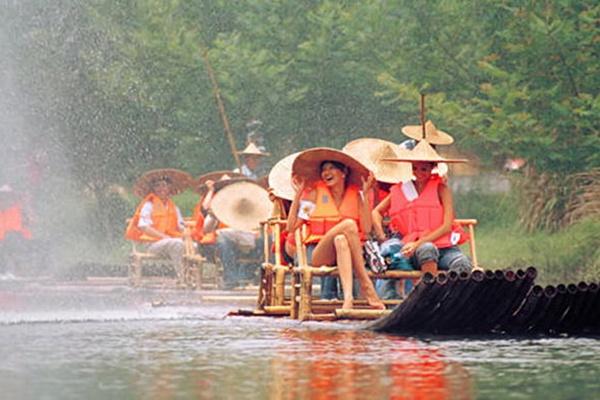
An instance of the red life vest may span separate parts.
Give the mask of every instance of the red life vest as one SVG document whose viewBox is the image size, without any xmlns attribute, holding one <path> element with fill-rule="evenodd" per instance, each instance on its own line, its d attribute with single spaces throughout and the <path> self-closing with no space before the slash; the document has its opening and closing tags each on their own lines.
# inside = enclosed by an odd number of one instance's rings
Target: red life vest
<svg viewBox="0 0 600 400">
<path fill-rule="evenodd" d="M 401 234 L 404 243 L 415 241 L 430 232 L 438 228 L 443 224 L 444 210 L 439 198 L 438 189 L 442 181 L 439 177 L 432 176 L 426 185 L 423 191 L 417 198 L 412 201 L 407 200 L 402 190 L 402 183 L 392 186 L 391 191 L 391 200 L 389 212 L 391 219 L 390 225 L 393 230 Z M 458 224 L 453 224 L 450 232 L 441 236 L 432 242 L 439 248 L 445 248 L 464 243 L 468 240 L 468 236 Z"/>
<path fill-rule="evenodd" d="M 4 210 L 0 210 L 0 240 L 4 239 L 7 233 L 11 232 L 15 232 L 19 233 L 26 239 L 31 239 L 32 237 L 31 233 L 23 224 L 22 212 L 22 208 L 20 203 L 16 202 Z"/>
<path fill-rule="evenodd" d="M 191 233 L 192 239 L 197 242 L 204 245 L 209 245 L 216 244 L 218 234 L 216 230 L 212 232 L 204 233 L 203 226 L 205 221 L 205 217 L 202 211 L 202 201 L 198 202 L 193 211 L 192 217 L 196 222 L 194 228 Z M 219 221 L 216 229 L 226 228 L 228 227 L 220 221 Z"/>
<path fill-rule="evenodd" d="M 151 236 L 143 232 L 138 226 L 141 211 L 144 205 L 148 201 L 152 203 L 152 212 L 151 216 L 153 224 L 151 227 L 171 237 L 182 237 L 182 233 L 178 228 L 178 219 L 176 207 L 172 200 L 168 199 L 166 203 L 162 202 L 159 197 L 151 193 L 142 201 L 136 210 L 134 216 L 130 221 L 125 234 L 126 239 L 137 241 L 150 242 L 155 242 L 162 238 Z"/>
<path fill-rule="evenodd" d="M 327 186 L 323 181 L 319 181 L 316 185 L 316 205 L 308 221 L 309 234 L 304 243 L 316 243 L 332 228 L 344 219 L 352 219 L 357 223 L 361 240 L 364 240 L 365 236 L 360 225 L 359 200 L 359 188 L 355 185 L 350 185 L 346 187 L 341 204 L 338 208 Z"/>
</svg>

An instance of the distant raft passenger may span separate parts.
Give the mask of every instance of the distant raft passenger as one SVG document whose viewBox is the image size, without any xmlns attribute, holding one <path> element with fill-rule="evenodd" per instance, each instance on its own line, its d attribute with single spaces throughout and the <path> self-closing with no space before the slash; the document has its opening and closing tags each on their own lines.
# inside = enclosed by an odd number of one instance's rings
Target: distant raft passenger
<svg viewBox="0 0 600 400">
<path fill-rule="evenodd" d="M 251 179 L 258 180 L 263 173 L 262 168 L 263 160 L 271 154 L 266 152 L 263 147 L 259 147 L 253 143 L 249 143 L 243 151 L 237 153 L 242 157 L 243 163 L 240 168 L 236 168 L 233 172 L 239 173 Z"/>
<path fill-rule="evenodd" d="M 363 256 L 362 242 L 371 228 L 370 204 L 365 200 L 372 189 L 375 181 L 374 177 L 365 166 L 347 154 L 334 149 L 324 148 L 314 148 L 302 152 L 294 161 L 292 169 L 298 188 L 290 209 L 288 221 L 288 231 L 293 232 L 304 223 L 308 226 L 309 234 L 305 241 L 309 248 L 309 255 L 312 249 L 312 260 L 308 260 L 313 266 L 330 265 L 337 265 L 344 296 L 342 309 L 351 309 L 353 305 L 353 273 L 357 277 L 366 300 L 371 307 L 381 309 L 386 308 L 377 295 L 365 268 Z"/>
<path fill-rule="evenodd" d="M 454 221 L 453 201 L 450 189 L 441 177 L 431 174 L 437 163 L 446 163 L 467 162 L 461 159 L 447 159 L 439 155 L 426 140 L 421 140 L 412 151 L 406 152 L 403 157 L 385 160 L 395 162 L 412 162 L 414 181 L 401 182 L 391 187 L 391 194 L 373 210 L 373 227 L 378 240 L 382 241 L 386 239 L 382 224 L 383 215 L 389 211 L 392 235 L 398 235 L 403 243 L 401 253 L 411 260 L 412 264 L 423 271 L 436 272 L 438 268 L 442 270 L 471 271 L 471 261 L 457 247 L 468 240 L 468 235 Z"/>
<path fill-rule="evenodd" d="M 183 239 L 184 222 L 180 210 L 170 197 L 181 192 L 189 187 L 194 179 L 185 172 L 174 169 L 161 169 L 147 172 L 137 181 L 134 187 L 134 193 L 143 198 L 128 225 L 125 235 L 127 239 L 139 242 L 147 243 L 147 252 L 166 257 L 172 261 L 176 270 L 178 283 L 184 283 L 182 259 L 185 250 Z"/>
</svg>

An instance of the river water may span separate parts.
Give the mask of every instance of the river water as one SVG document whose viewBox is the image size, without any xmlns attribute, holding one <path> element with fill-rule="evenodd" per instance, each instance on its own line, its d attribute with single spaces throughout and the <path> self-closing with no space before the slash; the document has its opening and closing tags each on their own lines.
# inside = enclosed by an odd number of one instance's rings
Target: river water
<svg viewBox="0 0 600 400">
<path fill-rule="evenodd" d="M 177 291 L 164 288 L 134 289 L 112 282 L 102 284 L 6 280 L 0 282 L 0 399 L 174 399 L 178 398 L 219 399 L 389 399 L 572 399 L 597 398 L 600 394 L 600 340 L 592 338 L 531 338 L 527 339 L 439 338 L 408 338 L 363 331 L 364 323 L 298 322 L 282 318 L 228 317 L 227 312 L 237 308 L 252 308 L 251 292 Z"/>
</svg>

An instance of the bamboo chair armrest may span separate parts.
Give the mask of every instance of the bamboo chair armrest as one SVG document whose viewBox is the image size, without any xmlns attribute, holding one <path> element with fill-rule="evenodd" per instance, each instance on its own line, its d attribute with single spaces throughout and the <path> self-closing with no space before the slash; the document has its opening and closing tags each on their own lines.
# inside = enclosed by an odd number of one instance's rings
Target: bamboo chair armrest
<svg viewBox="0 0 600 400">
<path fill-rule="evenodd" d="M 276 218 L 269 218 L 269 219 L 264 222 L 266 222 L 273 225 L 276 224 L 283 225 L 287 225 L 287 221 L 286 219 Z"/>
<path fill-rule="evenodd" d="M 477 219 L 455 219 L 454 222 L 460 225 L 477 225 L 478 222 Z"/>
</svg>

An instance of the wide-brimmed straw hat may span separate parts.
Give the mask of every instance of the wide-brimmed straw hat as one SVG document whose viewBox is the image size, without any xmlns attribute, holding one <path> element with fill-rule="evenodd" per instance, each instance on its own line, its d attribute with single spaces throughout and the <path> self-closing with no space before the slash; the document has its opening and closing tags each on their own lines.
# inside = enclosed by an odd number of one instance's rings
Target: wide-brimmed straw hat
<svg viewBox="0 0 600 400">
<path fill-rule="evenodd" d="M 252 142 L 247 145 L 245 149 L 241 151 L 238 151 L 238 154 L 243 155 L 264 156 L 268 156 L 271 154 L 269 153 L 261 150 L 257 145 Z"/>
<path fill-rule="evenodd" d="M 417 144 L 413 150 L 404 152 L 402 156 L 397 158 L 384 159 L 383 161 L 400 162 L 423 162 L 446 163 L 465 163 L 469 161 L 466 159 L 452 159 L 446 158 L 437 153 L 427 141 L 423 140 Z"/>
<path fill-rule="evenodd" d="M 251 182 L 256 183 L 255 180 L 244 176 L 229 177 L 228 175 L 224 175 L 221 179 L 215 182 L 214 183 L 214 188 L 215 192 L 219 191 L 223 188 L 232 184 L 239 182 Z"/>
<path fill-rule="evenodd" d="M 152 191 L 153 183 L 159 180 L 167 180 L 170 184 L 170 194 L 175 195 L 182 192 L 193 185 L 193 179 L 191 175 L 183 171 L 176 169 L 158 169 L 149 171 L 143 174 L 136 182 L 133 189 L 134 194 L 140 197 L 144 197 Z"/>
<path fill-rule="evenodd" d="M 370 172 L 368 168 L 349 154 L 342 151 L 331 148 L 321 147 L 317 147 L 303 151 L 297 156 L 292 165 L 292 172 L 297 175 L 304 177 L 310 182 L 315 182 L 321 179 L 320 165 L 324 161 L 336 161 L 341 163 L 348 167 L 350 172 L 346 182 L 358 185 L 362 185 L 361 177 L 366 179 Z"/>
<path fill-rule="evenodd" d="M 402 127 L 402 132 L 407 136 L 413 139 L 420 141 L 424 139 L 428 141 L 430 144 L 437 145 L 448 145 L 453 143 L 454 141 L 453 137 L 449 134 L 443 131 L 437 129 L 433 123 L 429 119 L 425 124 L 425 139 L 423 136 L 423 129 L 422 125 L 410 125 Z"/>
<path fill-rule="evenodd" d="M 348 153 L 358 160 L 374 173 L 376 180 L 385 183 L 393 184 L 410 180 L 412 175 L 412 168 L 410 163 L 393 163 L 381 161 L 384 159 L 397 158 L 402 157 L 407 150 L 400 148 L 400 146 L 394 143 L 380 139 L 374 138 L 361 138 L 352 141 L 346 144 L 343 149 L 344 152 Z"/>
<path fill-rule="evenodd" d="M 206 186 L 206 182 L 210 180 L 216 182 L 220 180 L 224 177 L 233 178 L 244 177 L 244 175 L 240 173 L 235 172 L 228 170 L 219 170 L 217 171 L 213 171 L 202 175 L 198 177 L 195 181 L 194 186 L 194 191 L 198 192 L 202 191 Z"/>
<path fill-rule="evenodd" d="M 292 182 L 292 166 L 294 161 L 300 153 L 299 152 L 288 155 L 276 163 L 271 170 L 268 176 L 268 186 L 272 191 L 273 194 L 278 197 L 287 200 L 293 200 L 295 193 Z"/>
<path fill-rule="evenodd" d="M 266 221 L 270 216 L 272 212 L 273 203 L 269 200 L 268 191 L 253 182 L 242 182 L 233 183 L 226 186 L 216 193 L 211 203 L 211 210 L 218 219 L 229 227 L 247 231 L 259 228 L 262 221 Z"/>
</svg>

